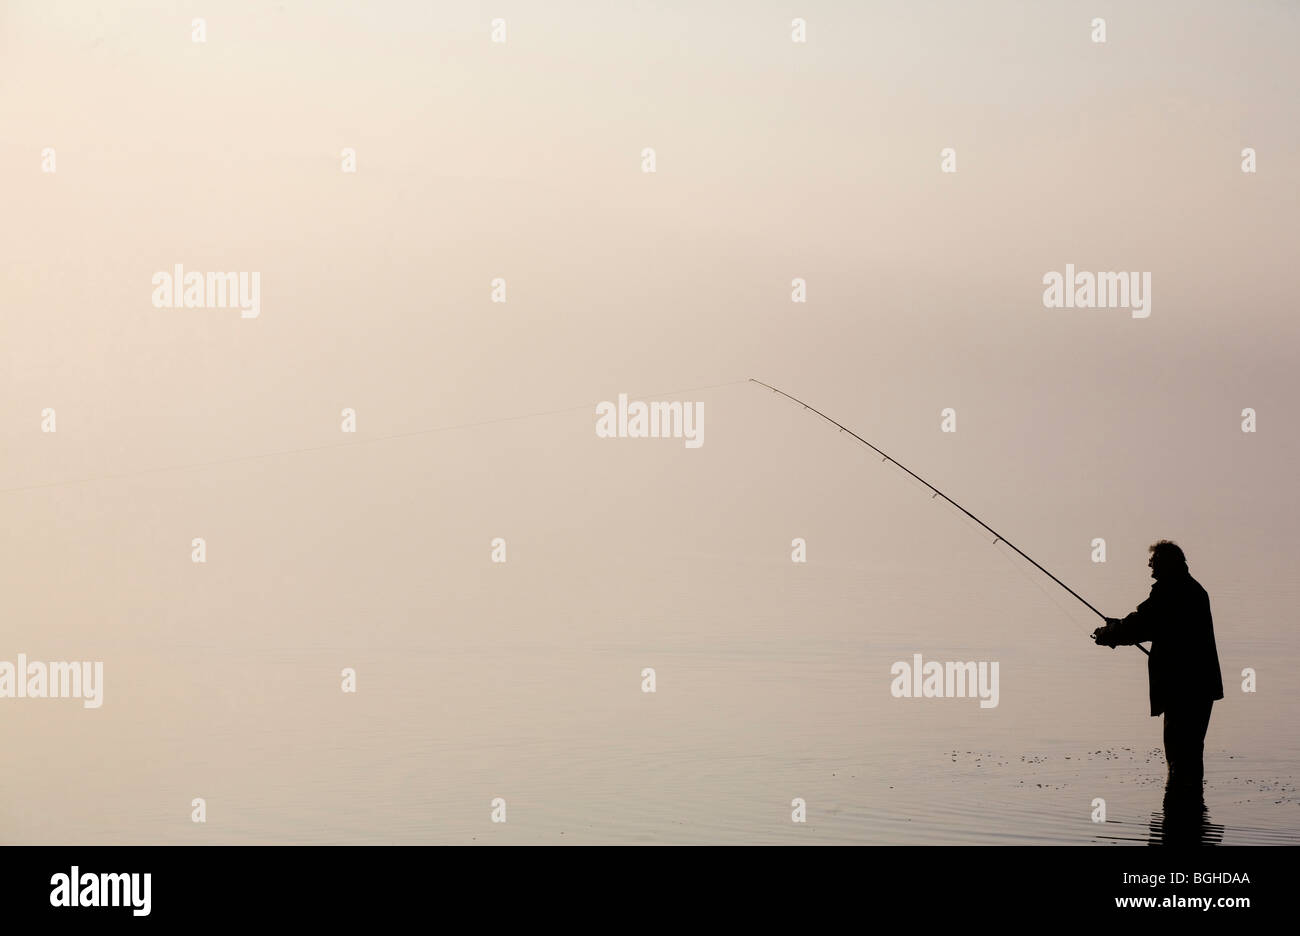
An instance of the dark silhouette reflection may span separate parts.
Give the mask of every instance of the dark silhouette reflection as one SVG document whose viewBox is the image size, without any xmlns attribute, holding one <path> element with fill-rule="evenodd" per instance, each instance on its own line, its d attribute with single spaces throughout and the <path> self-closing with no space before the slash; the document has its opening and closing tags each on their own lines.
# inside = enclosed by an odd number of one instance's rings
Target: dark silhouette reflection
<svg viewBox="0 0 1300 936">
<path fill-rule="evenodd" d="M 1198 793 L 1166 792 L 1161 811 L 1152 813 L 1149 829 L 1148 845 L 1196 846 L 1222 844 L 1224 825 L 1212 823 L 1202 796 Z"/>
</svg>

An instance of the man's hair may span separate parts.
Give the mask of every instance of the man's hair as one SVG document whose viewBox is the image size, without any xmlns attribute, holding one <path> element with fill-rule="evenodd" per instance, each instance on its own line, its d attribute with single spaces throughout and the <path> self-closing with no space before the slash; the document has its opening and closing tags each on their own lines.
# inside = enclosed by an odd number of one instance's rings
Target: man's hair
<svg viewBox="0 0 1300 936">
<path fill-rule="evenodd" d="M 1180 564 L 1183 570 L 1187 572 L 1187 565 L 1184 553 L 1176 543 L 1168 540 L 1161 540 L 1149 546 L 1149 552 L 1162 561 L 1171 564 Z"/>
</svg>

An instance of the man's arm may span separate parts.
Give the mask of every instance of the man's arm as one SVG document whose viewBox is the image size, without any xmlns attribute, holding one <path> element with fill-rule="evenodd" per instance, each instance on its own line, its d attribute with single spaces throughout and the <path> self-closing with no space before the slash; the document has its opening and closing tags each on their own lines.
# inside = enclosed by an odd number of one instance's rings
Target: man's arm
<svg viewBox="0 0 1300 936">
<path fill-rule="evenodd" d="M 1131 645 L 1153 640 L 1157 636 L 1163 617 L 1156 590 L 1153 586 L 1152 594 L 1132 612 L 1122 619 L 1107 618 L 1107 625 L 1094 631 L 1094 639 L 1099 644 L 1113 648 L 1120 645 Z"/>
</svg>

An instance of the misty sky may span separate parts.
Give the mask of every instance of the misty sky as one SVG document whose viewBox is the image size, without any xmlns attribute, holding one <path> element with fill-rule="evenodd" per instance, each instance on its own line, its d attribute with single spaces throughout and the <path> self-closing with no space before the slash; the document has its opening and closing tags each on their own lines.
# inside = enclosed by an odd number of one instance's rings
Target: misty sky
<svg viewBox="0 0 1300 936">
<path fill-rule="evenodd" d="M 1297 536 L 1295 260 L 1300 208 L 1300 9 L 1289 3 L 745 3 L 741 14 L 710 3 L 231 3 L 0 4 L 0 490 L 7 531 L 0 549 L 7 632 L 0 658 L 106 659 L 105 720 L 125 698 L 145 708 L 190 697 L 192 672 L 149 661 L 157 647 L 330 649 L 510 638 L 545 646 L 670 633 L 708 635 L 763 597 L 762 578 L 728 592 L 727 562 L 754 561 L 787 571 L 791 537 L 807 537 L 811 564 L 895 580 L 917 594 L 913 636 L 929 653 L 933 621 L 968 615 L 991 655 L 1031 633 L 1070 667 L 1095 619 L 1032 619 L 1026 583 L 960 522 L 848 439 L 770 392 L 739 383 L 675 397 L 706 402 L 706 444 L 596 439 L 595 404 L 759 377 L 829 412 L 947 491 L 1111 613 L 1125 613 L 1147 593 L 1146 545 L 1163 536 L 1181 541 L 1222 622 L 1294 647 Z M 192 270 L 260 271 L 262 313 L 153 307 L 151 275 L 179 263 Z M 1151 313 L 1042 307 L 1042 276 L 1065 267 L 1152 273 Z M 55 751 L 86 724 L 47 707 L 6 728 Z M 184 710 L 204 726 L 238 712 L 256 722 L 259 686 Z M 122 721 L 106 743 L 119 754 L 156 752 L 145 729 Z M 860 622 L 806 611 L 791 626 L 859 633 Z M 967 605 L 942 607 L 930 583 L 952 574 Z M 489 539 L 511 541 L 509 570 L 487 566 Z M 1004 687 L 1005 710 L 1032 719 L 1033 701 Z M 1145 690 L 1135 652 L 1125 689 L 1140 707 Z M 1224 676 L 1247 662 L 1223 632 Z M 419 431 L 535 413 L 551 414 L 436 433 Z M 206 568 L 189 562 L 194 536 L 210 543 Z M 339 433 L 341 408 L 357 410 L 357 436 Z M 790 42 L 792 17 L 808 20 L 808 43 Z M 1089 561 L 1094 536 L 1110 545 L 1105 566 Z M 191 43 L 191 18 L 206 17 L 208 42 Z M 508 303 L 490 302 L 492 278 L 508 280 Z M 792 278 L 808 280 L 808 303 L 790 302 Z M 942 148 L 956 148 L 958 172 L 940 173 Z M 1258 173 L 1240 172 L 1242 148 L 1256 148 Z M 487 39 L 496 16 L 509 24 L 505 45 Z M 356 148 L 358 172 L 340 172 L 342 148 Z M 1244 407 L 1258 411 L 1258 433 L 1240 432 Z M 1089 40 L 1095 16 L 1107 18 L 1107 43 Z M 44 408 L 57 410 L 58 433 L 39 431 Z M 958 432 L 940 433 L 943 408 L 956 409 Z M 656 149 L 657 173 L 641 173 L 642 148 Z M 43 148 L 57 150 L 57 173 L 41 173 Z M 319 665 L 332 700 L 337 658 Z"/>
</svg>

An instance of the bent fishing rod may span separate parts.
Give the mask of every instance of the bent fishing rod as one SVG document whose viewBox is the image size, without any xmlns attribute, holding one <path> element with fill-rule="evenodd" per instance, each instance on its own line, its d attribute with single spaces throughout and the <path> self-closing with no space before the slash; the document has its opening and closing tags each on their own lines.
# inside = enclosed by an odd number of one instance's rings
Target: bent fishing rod
<svg viewBox="0 0 1300 936">
<path fill-rule="evenodd" d="M 883 462 L 891 462 L 933 492 L 932 498 L 940 497 L 995 536 L 993 545 L 1003 542 L 1093 612 L 1106 621 L 1105 615 L 1057 577 L 982 520 L 920 476 L 870 442 L 829 416 L 795 397 L 779 389 L 754 378 L 748 378 L 753 382 L 783 396 L 800 405 L 850 435 L 882 457 Z M 1149 656 L 1149 651 L 1140 644 L 1134 644 L 1138 649 Z"/>
</svg>

